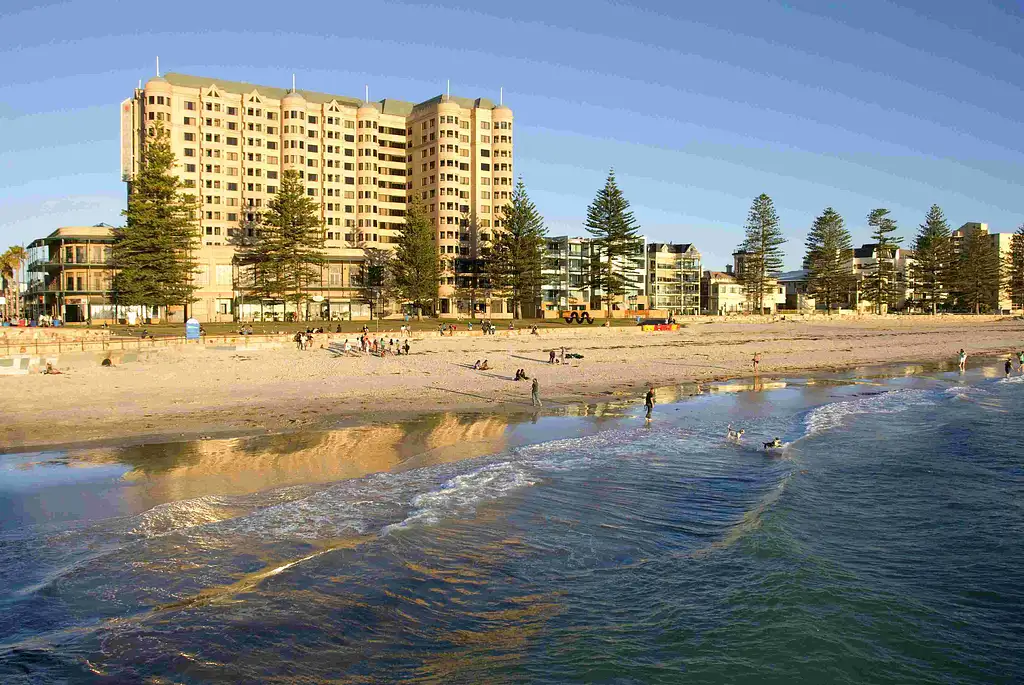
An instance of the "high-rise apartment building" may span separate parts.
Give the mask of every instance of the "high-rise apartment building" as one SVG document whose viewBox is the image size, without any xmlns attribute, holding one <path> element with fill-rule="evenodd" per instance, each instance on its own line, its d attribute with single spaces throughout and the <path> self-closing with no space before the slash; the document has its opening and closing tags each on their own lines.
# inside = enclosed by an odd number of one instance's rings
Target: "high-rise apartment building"
<svg viewBox="0 0 1024 685">
<path fill-rule="evenodd" d="M 235 239 L 241 239 L 275 194 L 283 172 L 295 169 L 318 208 L 326 240 L 326 261 L 320 281 L 309 288 L 321 310 L 311 314 L 335 319 L 369 315 L 369 305 L 358 281 L 365 247 L 393 248 L 410 201 L 421 201 L 436 228 L 437 247 L 444 266 L 439 292 L 438 311 L 442 316 L 468 313 L 468 302 L 461 302 L 456 289 L 457 267 L 478 261 L 488 248 L 494 229 L 501 229 L 502 211 L 513 190 L 513 117 L 510 108 L 486 99 L 469 99 L 444 95 L 418 104 L 388 99 L 375 102 L 316 92 L 278 88 L 170 73 L 150 80 L 121 105 L 121 177 L 130 184 L 136 173 L 146 138 L 160 121 L 169 132 L 179 178 L 202 200 L 195 314 L 200 320 L 231 320 L 236 313 L 247 319 L 262 308 L 254 303 L 233 311 L 239 302 L 239 273 L 234 264 Z M 496 299 L 485 313 L 502 314 L 507 303 Z"/>
</svg>

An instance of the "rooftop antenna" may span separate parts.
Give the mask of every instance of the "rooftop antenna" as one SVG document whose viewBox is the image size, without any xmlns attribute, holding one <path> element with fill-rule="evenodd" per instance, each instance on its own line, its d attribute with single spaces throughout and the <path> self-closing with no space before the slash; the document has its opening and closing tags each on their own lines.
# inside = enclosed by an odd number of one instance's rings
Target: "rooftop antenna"
<svg viewBox="0 0 1024 685">
<path fill-rule="evenodd" d="M 159 56 L 156 56 L 156 76 L 160 78 L 160 75 Z"/>
<path fill-rule="evenodd" d="M 503 87 L 500 87 L 499 94 L 499 105 L 503 105 Z"/>
<path fill-rule="evenodd" d="M 365 102 L 368 103 L 369 103 L 368 89 L 368 85 L 365 85 Z"/>
<path fill-rule="evenodd" d="M 448 99 L 450 100 L 450 79 L 447 79 L 447 85 L 446 94 Z"/>
<path fill-rule="evenodd" d="M 296 86 L 295 75 L 293 72 L 292 77 L 292 93 L 296 92 Z"/>
<path fill-rule="evenodd" d="M 138 89 L 142 90 L 142 81 L 140 78 L 138 84 Z"/>
</svg>

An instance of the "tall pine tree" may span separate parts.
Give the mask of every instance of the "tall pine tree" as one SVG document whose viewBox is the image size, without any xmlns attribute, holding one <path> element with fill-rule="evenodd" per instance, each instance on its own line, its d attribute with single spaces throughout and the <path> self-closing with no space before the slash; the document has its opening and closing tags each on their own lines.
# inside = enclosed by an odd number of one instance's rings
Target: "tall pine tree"
<svg viewBox="0 0 1024 685">
<path fill-rule="evenodd" d="M 871 236 L 875 243 L 875 259 L 868 269 L 864 285 L 864 296 L 873 303 L 877 314 L 882 314 L 883 308 L 892 309 L 896 303 L 896 280 L 895 265 L 896 251 L 902 239 L 892 235 L 897 229 L 896 221 L 890 218 L 888 209 L 878 208 L 871 211 L 868 216 L 868 224 L 874 229 Z"/>
<path fill-rule="evenodd" d="M 952 279 L 953 259 L 949 228 L 941 208 L 933 203 L 915 240 L 915 250 L 916 254 L 914 270 L 915 288 L 920 295 L 921 305 L 935 314 L 940 304 L 944 302 L 948 295 Z"/>
<path fill-rule="evenodd" d="M 607 310 L 607 320 L 611 321 L 613 300 L 626 294 L 626 280 L 624 274 L 629 258 L 635 255 L 640 242 L 639 227 L 629 209 L 629 204 L 616 183 L 614 170 L 610 170 L 604 187 L 598 191 L 596 198 L 588 208 L 585 225 L 589 233 L 594 236 L 593 243 L 596 248 L 600 264 L 595 264 L 589 277 L 589 285 L 602 290 Z"/>
<path fill-rule="evenodd" d="M 236 248 L 234 260 L 239 269 L 239 281 L 238 286 L 244 296 L 254 297 L 258 299 L 262 317 L 264 303 L 288 289 L 283 283 L 282 271 L 274 258 L 275 248 L 272 232 L 261 227 L 261 222 L 257 220 L 250 221 L 244 220 L 229 236 L 228 242 Z"/>
<path fill-rule="evenodd" d="M 514 318 L 522 318 L 524 311 L 529 311 L 531 316 L 536 316 L 542 279 L 545 229 L 543 219 L 528 196 L 523 181 L 520 177 L 513 193 L 511 203 L 504 208 L 502 230 L 496 230 L 489 255 L 487 271 L 492 288 L 499 292 L 507 293 L 514 304 Z"/>
<path fill-rule="evenodd" d="M 772 281 L 781 271 L 783 263 L 782 245 L 786 242 L 779 224 L 779 219 L 771 199 L 767 194 L 762 193 L 752 203 L 745 228 L 745 237 L 740 249 L 745 252 L 741 279 L 753 310 L 762 314 L 764 310 L 764 296 L 772 286 Z"/>
<path fill-rule="evenodd" d="M 127 209 L 123 211 L 125 226 L 113 230 L 112 265 L 116 272 L 112 285 L 118 305 L 141 305 L 164 307 L 191 304 L 196 287 L 192 279 L 196 268 L 194 254 L 198 240 L 198 198 L 184 190 L 184 184 L 173 172 L 175 157 L 171 149 L 169 134 L 161 122 L 156 122 L 145 143 L 139 170 L 130 182 Z"/>
<path fill-rule="evenodd" d="M 967 226 L 961 241 L 956 265 L 955 288 L 959 307 L 978 314 L 989 309 L 998 304 L 1001 269 L 1000 256 L 988 233 L 983 231 L 977 226 Z"/>
<path fill-rule="evenodd" d="M 806 248 L 805 265 L 808 270 L 808 293 L 824 303 L 829 312 L 847 296 L 853 283 L 852 267 L 852 241 L 849 231 L 845 228 L 843 219 L 833 208 L 828 207 L 815 221 L 805 243 Z"/>
<path fill-rule="evenodd" d="M 271 281 L 282 299 L 295 301 L 297 310 L 306 297 L 307 287 L 321 277 L 321 267 L 326 261 L 324 250 L 324 234 L 317 205 L 307 194 L 301 179 L 295 170 L 287 170 L 282 175 L 280 185 L 276 194 L 269 202 L 266 211 L 260 217 L 260 239 L 265 241 L 269 256 L 268 267 Z"/>
<path fill-rule="evenodd" d="M 1005 258 L 1004 267 L 1004 286 L 1011 299 L 1011 307 L 1024 312 L 1024 224 L 1017 229 L 1011 239 L 1011 248 Z"/>
<path fill-rule="evenodd" d="M 441 272 L 434 224 L 426 214 L 422 205 L 418 200 L 414 200 L 406 214 L 405 223 L 400 232 L 393 266 L 396 287 L 401 296 L 415 307 L 419 316 L 423 310 L 432 311 L 438 296 Z"/>
</svg>

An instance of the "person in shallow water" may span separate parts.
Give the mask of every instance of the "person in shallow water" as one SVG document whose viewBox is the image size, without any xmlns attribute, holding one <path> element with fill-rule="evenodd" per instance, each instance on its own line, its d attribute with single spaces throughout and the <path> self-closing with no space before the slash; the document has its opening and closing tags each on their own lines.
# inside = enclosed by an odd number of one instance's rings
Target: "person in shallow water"
<svg viewBox="0 0 1024 685">
<path fill-rule="evenodd" d="M 531 394 L 532 402 L 533 406 L 538 407 L 542 407 L 541 401 L 539 397 L 539 390 L 540 388 L 539 381 L 535 376 L 532 381 L 531 388 Z"/>
<path fill-rule="evenodd" d="M 1012 362 L 1010 358 L 1007 358 L 1004 365 L 1005 371 L 1005 376 L 1008 377 L 1010 376 L 1012 369 Z"/>
<path fill-rule="evenodd" d="M 653 386 L 649 386 L 649 389 L 645 397 L 646 419 L 648 421 L 650 421 L 652 417 L 652 413 L 654 405 L 654 397 Z"/>
<path fill-rule="evenodd" d="M 959 353 L 958 360 L 958 367 L 961 372 L 965 371 L 965 367 L 966 363 L 967 355 L 964 349 L 961 349 Z"/>
</svg>

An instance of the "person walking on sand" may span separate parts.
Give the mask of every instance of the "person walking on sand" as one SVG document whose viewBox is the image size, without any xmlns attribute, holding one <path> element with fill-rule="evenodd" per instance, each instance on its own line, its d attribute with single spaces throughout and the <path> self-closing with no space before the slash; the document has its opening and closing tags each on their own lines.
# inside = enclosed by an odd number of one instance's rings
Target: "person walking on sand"
<svg viewBox="0 0 1024 685">
<path fill-rule="evenodd" d="M 967 357 L 967 355 L 964 349 L 961 349 L 959 353 L 958 362 L 959 371 L 964 373 Z"/>
<path fill-rule="evenodd" d="M 531 392 L 532 402 L 533 406 L 538 407 L 543 407 L 542 403 L 539 397 L 539 392 L 540 386 L 539 381 L 535 376 L 532 381 L 531 388 Z"/>
<path fill-rule="evenodd" d="M 757 374 L 759 370 L 759 366 L 761 359 L 761 353 L 757 352 L 754 356 L 752 362 L 753 360 L 753 370 L 754 374 Z"/>
<path fill-rule="evenodd" d="M 552 349 L 549 353 L 549 364 L 555 364 L 556 357 L 556 353 L 554 349 Z"/>
<path fill-rule="evenodd" d="M 649 389 L 645 397 L 646 421 L 651 421 L 653 409 L 655 402 L 653 388 L 653 386 L 649 386 Z"/>
</svg>

